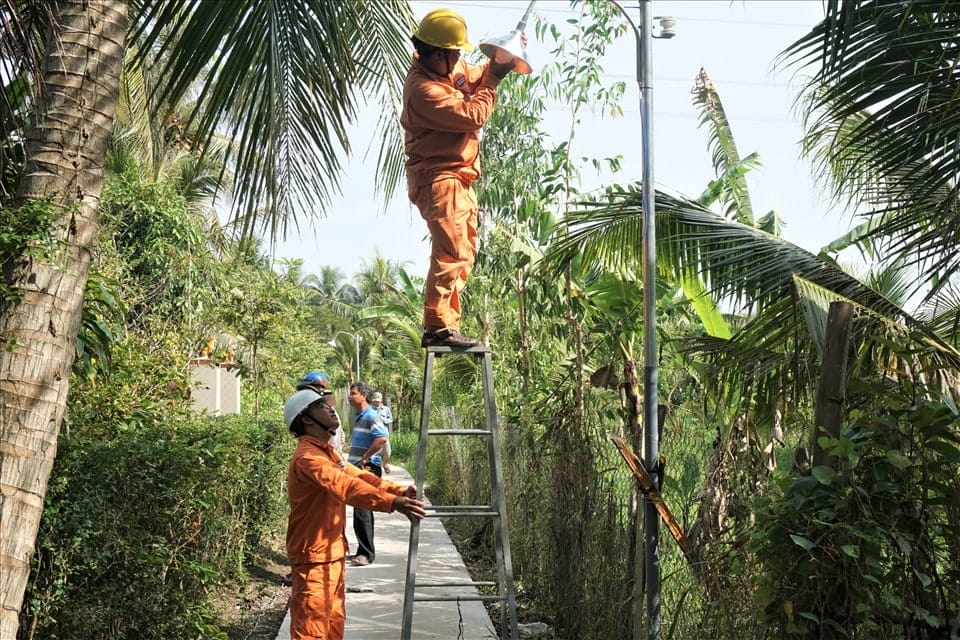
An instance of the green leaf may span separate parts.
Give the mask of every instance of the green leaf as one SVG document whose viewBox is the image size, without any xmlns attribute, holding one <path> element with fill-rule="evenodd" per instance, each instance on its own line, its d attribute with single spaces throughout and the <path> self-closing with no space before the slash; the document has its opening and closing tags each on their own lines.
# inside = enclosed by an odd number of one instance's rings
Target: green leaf
<svg viewBox="0 0 960 640">
<path fill-rule="evenodd" d="M 840 438 L 831 451 L 831 454 L 838 457 L 845 458 L 851 454 L 854 448 L 853 442 L 846 438 Z"/>
<path fill-rule="evenodd" d="M 853 558 L 860 558 L 860 550 L 858 546 L 854 545 L 842 545 L 841 550 L 847 555 Z"/>
<path fill-rule="evenodd" d="M 790 534 L 790 538 L 792 539 L 794 543 L 808 551 L 816 547 L 816 543 L 807 538 L 806 537 L 794 534 Z"/>
<path fill-rule="evenodd" d="M 913 462 L 899 451 L 895 450 L 889 450 L 885 453 L 887 458 L 890 463 L 899 469 L 906 469 L 913 465 Z"/>
<path fill-rule="evenodd" d="M 731 335 L 730 328 L 716 304 L 714 300 L 698 277 L 683 274 L 679 282 L 686 296 L 690 300 L 708 335 L 713 337 L 729 339 Z"/>
<path fill-rule="evenodd" d="M 815 66 L 802 101 L 807 128 L 803 146 L 823 177 L 830 176 L 834 197 L 875 225 L 870 236 L 888 258 L 892 254 L 933 256 L 918 280 L 956 272 L 955 232 L 958 222 L 956 214 L 956 143 L 960 126 L 955 90 L 960 72 L 948 43 L 956 42 L 957 18 L 956 3 L 882 0 L 867 2 L 844 2 L 837 0 L 825 3 L 828 15 L 822 24 L 791 45 L 784 55 L 799 67 Z"/>
<path fill-rule="evenodd" d="M 942 440 L 931 440 L 926 443 L 926 447 L 928 450 L 936 452 L 945 457 L 952 458 L 960 457 L 960 448 L 953 444 Z"/>
<path fill-rule="evenodd" d="M 837 476 L 836 471 L 831 467 L 823 465 L 815 466 L 811 471 L 811 474 L 815 477 L 820 484 L 827 485 L 831 484 Z"/>
</svg>

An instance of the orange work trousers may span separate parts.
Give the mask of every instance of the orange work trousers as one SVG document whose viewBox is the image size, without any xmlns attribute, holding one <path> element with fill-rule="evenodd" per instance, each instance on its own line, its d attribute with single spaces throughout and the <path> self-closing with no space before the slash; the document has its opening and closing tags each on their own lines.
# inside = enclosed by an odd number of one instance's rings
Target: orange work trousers
<svg viewBox="0 0 960 640">
<path fill-rule="evenodd" d="M 461 314 L 460 295 L 473 268 L 476 254 L 478 210 L 476 196 L 471 186 L 454 177 L 448 177 L 420 187 L 410 194 L 413 202 L 418 208 L 428 227 L 431 238 L 431 255 L 424 290 L 424 328 L 434 330 L 444 328 L 459 330 Z"/>
<path fill-rule="evenodd" d="M 291 622 L 290 629 L 290 640 L 342 640 L 344 636 L 345 616 L 345 583 L 344 576 L 345 560 L 343 558 L 331 562 L 292 566 L 292 589 L 289 604 Z"/>
</svg>

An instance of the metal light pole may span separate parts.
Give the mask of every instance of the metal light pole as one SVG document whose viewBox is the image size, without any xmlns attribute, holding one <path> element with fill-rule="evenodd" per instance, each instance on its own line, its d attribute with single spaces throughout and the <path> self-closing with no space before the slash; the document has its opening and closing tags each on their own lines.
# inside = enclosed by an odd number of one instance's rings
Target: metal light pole
<svg viewBox="0 0 960 640">
<path fill-rule="evenodd" d="M 653 172 L 652 115 L 652 88 L 650 84 L 652 73 L 650 45 L 651 23 L 648 9 L 650 0 L 641 0 L 640 5 L 641 36 L 638 42 L 638 80 L 640 92 L 641 130 L 642 141 L 643 275 L 644 298 L 643 305 L 644 335 L 644 464 L 655 488 L 659 488 L 658 459 L 659 438 L 658 421 L 658 376 L 656 322 L 656 255 L 655 232 L 655 198 Z M 659 516 L 652 501 L 645 500 L 644 526 L 648 637 L 652 640 L 659 640 L 661 636 L 661 606 L 659 540 Z"/>
<path fill-rule="evenodd" d="M 355 342 L 355 356 L 356 372 L 356 376 L 355 380 L 360 382 L 360 334 L 354 334 Z"/>
<path fill-rule="evenodd" d="M 626 10 L 617 0 L 610 0 L 624 16 L 632 29 L 636 39 L 637 61 L 636 65 L 640 99 L 642 162 L 643 254 L 643 291 L 644 353 L 643 464 L 657 489 L 660 485 L 658 461 L 659 436 L 658 413 L 658 375 L 656 323 L 656 249 L 654 173 L 653 168 L 652 73 L 650 0 L 639 0 L 639 25 L 633 22 Z M 661 606 L 659 540 L 659 516 L 652 501 L 644 499 L 644 558 L 647 613 L 647 637 L 651 640 L 659 640 L 661 636 Z M 662 17 L 660 38 L 673 37 L 674 20 Z"/>
</svg>

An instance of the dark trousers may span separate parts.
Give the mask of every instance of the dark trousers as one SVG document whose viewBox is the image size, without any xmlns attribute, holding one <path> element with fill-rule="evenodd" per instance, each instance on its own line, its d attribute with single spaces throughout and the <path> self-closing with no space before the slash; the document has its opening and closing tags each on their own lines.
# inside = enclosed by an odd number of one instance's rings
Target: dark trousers
<svg viewBox="0 0 960 640">
<path fill-rule="evenodd" d="M 371 563 L 375 558 L 374 533 L 374 516 L 372 511 L 356 508 L 353 509 L 353 520 L 354 530 L 357 540 L 357 547 L 356 554 L 366 556 Z M 367 470 L 382 478 L 382 467 L 369 462 Z"/>
</svg>

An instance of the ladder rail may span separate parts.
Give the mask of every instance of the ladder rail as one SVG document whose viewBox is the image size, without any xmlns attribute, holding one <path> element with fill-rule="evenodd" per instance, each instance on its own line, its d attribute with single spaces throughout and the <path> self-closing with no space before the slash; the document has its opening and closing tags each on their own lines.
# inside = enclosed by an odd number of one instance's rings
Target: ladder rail
<svg viewBox="0 0 960 640">
<path fill-rule="evenodd" d="M 432 396 L 432 381 L 434 365 L 434 353 L 428 350 L 425 362 L 422 395 L 422 403 L 415 478 L 417 497 L 423 497 L 424 481 L 426 461 L 427 439 L 426 435 L 429 429 L 429 419 Z M 402 612 L 401 639 L 407 640 L 411 638 L 415 582 L 418 557 L 420 522 L 416 519 L 411 519 L 403 607 Z"/>
<path fill-rule="evenodd" d="M 495 401 L 492 362 L 488 354 L 483 360 L 483 383 L 486 425 L 492 434 L 488 441 L 491 500 L 499 508 L 499 526 L 494 526 L 494 533 L 499 588 L 498 593 L 506 596 L 508 624 L 513 640 L 519 640 L 518 623 L 516 612 L 515 590 L 512 569 L 512 559 L 510 550 L 506 509 L 505 486 L 498 430 L 498 421 Z"/>
</svg>

